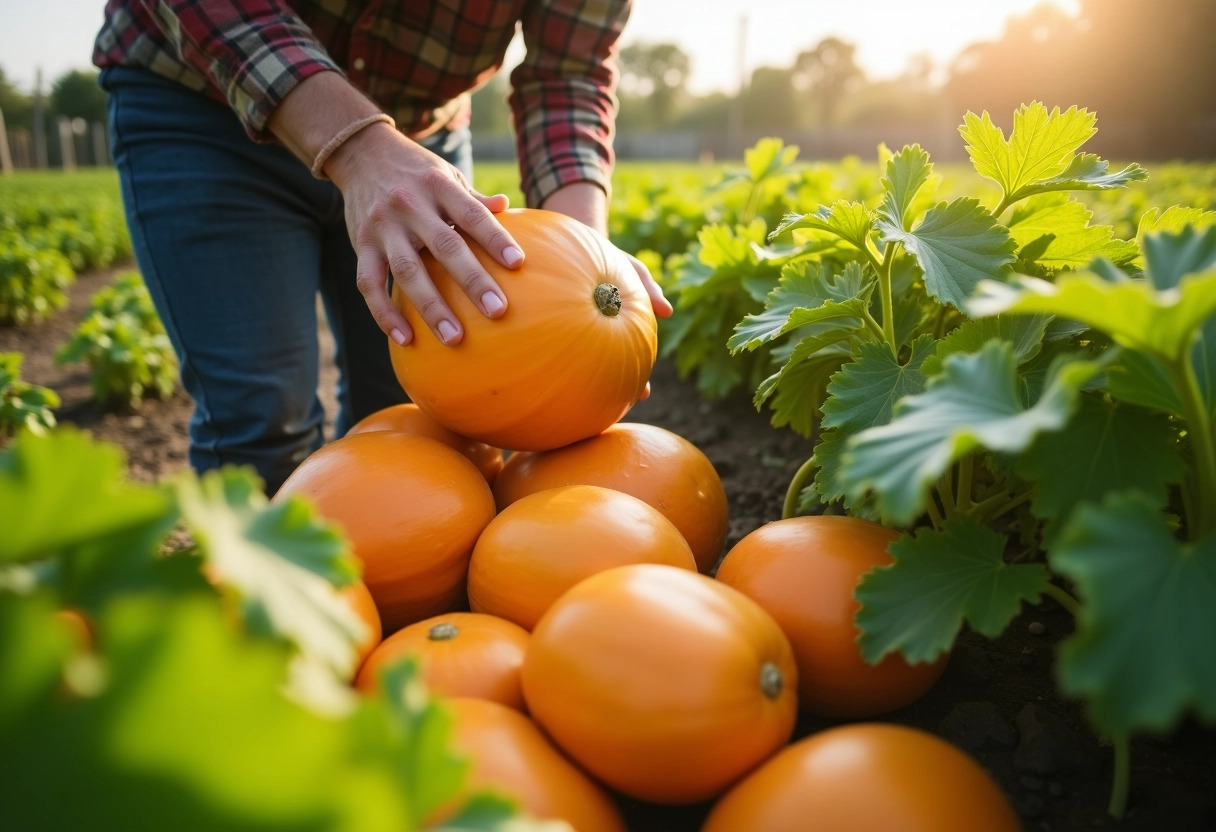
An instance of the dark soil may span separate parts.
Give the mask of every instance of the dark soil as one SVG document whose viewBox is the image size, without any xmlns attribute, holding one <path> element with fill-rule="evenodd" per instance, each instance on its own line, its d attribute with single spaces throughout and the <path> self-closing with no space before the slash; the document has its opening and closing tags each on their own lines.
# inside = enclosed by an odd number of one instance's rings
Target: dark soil
<svg viewBox="0 0 1216 832">
<path fill-rule="evenodd" d="M 923 700 L 883 719 L 922 728 L 947 738 L 969 752 L 996 778 L 1023 817 L 1027 832 L 1083 832 L 1216 832 L 1216 731 L 1187 721 L 1169 736 L 1139 738 L 1133 743 L 1130 804 L 1126 819 L 1117 823 L 1106 815 L 1112 755 L 1093 736 L 1077 703 L 1062 699 L 1054 687 L 1053 668 L 1056 644 L 1071 631 L 1071 618 L 1051 601 L 1024 610 L 1001 638 L 991 641 L 964 631 L 943 678 Z M 670 364 L 660 361 L 653 377 L 653 394 L 627 417 L 659 425 L 685 436 L 707 454 L 721 475 L 729 498 L 731 515 L 728 547 L 763 523 L 779 518 L 786 485 L 811 448 L 791 432 L 771 428 L 766 416 L 756 413 L 745 393 L 712 405 L 701 400 L 690 383 L 679 380 Z M 190 402 L 181 392 L 166 401 L 150 400 L 126 412 L 105 412 L 93 402 L 86 368 L 55 366 L 53 355 L 82 317 L 92 293 L 109 281 L 113 271 L 84 274 L 72 288 L 70 305 L 41 326 L 0 329 L 0 350 L 25 353 L 24 378 L 54 388 L 64 400 L 58 416 L 126 449 L 133 478 L 155 481 L 185 467 Z M 709 807 L 657 807 L 621 799 L 632 832 L 695 832 Z M 332 366 L 322 373 L 322 397 L 332 415 Z M 803 736 L 835 723 L 804 718 L 795 735 Z M 813 832 L 815 822 L 808 817 L 806 830 Z"/>
</svg>

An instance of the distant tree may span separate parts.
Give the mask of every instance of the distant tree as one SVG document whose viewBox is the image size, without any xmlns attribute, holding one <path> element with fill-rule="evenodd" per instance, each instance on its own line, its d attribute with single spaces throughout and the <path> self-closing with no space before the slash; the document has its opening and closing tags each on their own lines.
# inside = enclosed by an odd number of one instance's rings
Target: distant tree
<svg viewBox="0 0 1216 832">
<path fill-rule="evenodd" d="M 33 97 L 20 92 L 16 87 L 7 77 L 4 70 L 0 67 L 0 112 L 3 112 L 6 125 L 8 129 L 32 129 Z"/>
<path fill-rule="evenodd" d="M 766 130 L 777 130 L 799 126 L 799 108 L 793 84 L 795 70 L 790 68 L 759 67 L 753 71 L 749 85 L 743 94 L 743 120 L 748 127 Z"/>
<path fill-rule="evenodd" d="M 804 90 L 817 105 L 819 119 L 822 124 L 828 125 L 833 123 L 840 104 L 846 93 L 864 81 L 864 74 L 855 61 L 855 46 L 835 37 L 827 37 L 812 49 L 800 53 L 795 60 L 793 82 L 796 89 Z"/>
<path fill-rule="evenodd" d="M 90 122 L 104 122 L 106 118 L 106 93 L 98 86 L 97 71 L 79 70 L 71 70 L 62 75 L 53 83 L 49 98 L 49 109 L 52 114 L 72 118 L 82 118 Z"/>
<path fill-rule="evenodd" d="M 675 44 L 669 43 L 654 44 L 634 44 L 623 48 L 620 53 L 621 85 L 622 98 L 643 98 L 648 100 L 655 127 L 669 126 L 675 117 L 684 93 L 691 66 L 690 57 Z"/>
</svg>

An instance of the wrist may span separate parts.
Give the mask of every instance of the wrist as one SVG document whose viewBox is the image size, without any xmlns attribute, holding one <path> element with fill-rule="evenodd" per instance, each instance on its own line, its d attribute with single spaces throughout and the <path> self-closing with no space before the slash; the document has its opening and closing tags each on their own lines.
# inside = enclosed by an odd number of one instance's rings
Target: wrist
<svg viewBox="0 0 1216 832">
<path fill-rule="evenodd" d="M 375 170 L 379 166 L 368 161 L 378 156 L 386 142 L 396 142 L 404 138 L 390 123 L 374 122 L 353 134 L 332 151 L 323 166 L 324 175 L 332 181 L 341 189 L 362 170 L 367 169 Z"/>
</svg>

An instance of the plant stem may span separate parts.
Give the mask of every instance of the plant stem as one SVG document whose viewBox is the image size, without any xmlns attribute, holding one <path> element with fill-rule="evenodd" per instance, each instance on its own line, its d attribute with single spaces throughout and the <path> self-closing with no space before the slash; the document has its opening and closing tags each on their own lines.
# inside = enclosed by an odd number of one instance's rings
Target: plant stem
<svg viewBox="0 0 1216 832">
<path fill-rule="evenodd" d="M 942 500 L 944 514 L 948 518 L 954 515 L 955 501 L 953 492 L 952 479 L 953 468 L 949 468 L 943 476 L 937 483 L 936 489 Z"/>
<path fill-rule="evenodd" d="M 944 522 L 941 513 L 936 504 L 933 494 L 929 494 L 926 503 L 926 510 L 929 516 L 932 525 L 935 530 L 940 530 Z"/>
<path fill-rule="evenodd" d="M 1029 490 L 1010 497 L 1001 503 L 997 498 L 1003 495 L 1007 497 L 1010 492 L 1004 491 L 975 505 L 973 509 L 973 516 L 982 522 L 987 522 L 1008 512 L 1031 499 L 1033 495 Z"/>
<path fill-rule="evenodd" d="M 881 341 L 887 339 L 881 326 L 873 317 L 867 308 L 864 313 L 863 322 L 867 330 L 873 334 Z"/>
<path fill-rule="evenodd" d="M 898 350 L 894 322 L 894 306 L 891 273 L 896 243 L 888 243 L 884 249 L 883 258 L 878 270 L 881 301 L 883 316 L 883 328 L 884 336 L 894 356 L 898 357 Z"/>
<path fill-rule="evenodd" d="M 961 513 L 969 511 L 972 505 L 972 498 L 971 494 L 974 465 L 974 456 L 969 454 L 960 461 L 958 482 L 956 498 L 956 510 Z"/>
<path fill-rule="evenodd" d="M 1191 447 L 1193 471 L 1198 492 L 1193 494 L 1187 518 L 1188 533 L 1191 540 L 1195 540 L 1211 530 L 1213 523 L 1212 506 L 1216 505 L 1216 445 L 1213 438 L 1213 425 L 1208 411 L 1202 399 L 1202 395 L 1192 362 L 1188 354 L 1173 364 L 1171 368 L 1182 402 L 1184 416 Z"/>
<path fill-rule="evenodd" d="M 750 190 L 749 197 L 745 209 L 741 224 L 744 225 L 749 225 L 754 219 L 759 206 L 759 202 L 761 194 L 761 181 L 757 181 L 752 183 Z"/>
<path fill-rule="evenodd" d="M 1043 589 L 1043 594 L 1053 599 L 1068 611 L 1075 619 L 1080 612 L 1080 603 L 1076 598 L 1056 584 L 1048 582 Z"/>
<path fill-rule="evenodd" d="M 1127 804 L 1130 775 L 1130 741 L 1126 735 L 1120 735 L 1112 738 L 1112 743 L 1114 755 L 1114 765 L 1112 777 L 1112 788 L 1107 812 L 1114 818 L 1121 819 L 1125 813 Z"/>
<path fill-rule="evenodd" d="M 782 509 L 782 519 L 787 519 L 796 516 L 800 494 L 812 476 L 816 467 L 813 456 L 805 461 L 795 473 L 788 486 Z"/>
<path fill-rule="evenodd" d="M 1014 202 L 1010 200 L 1007 194 L 1005 194 L 995 210 L 991 213 L 994 218 L 999 218 L 1002 213 Z"/>
</svg>

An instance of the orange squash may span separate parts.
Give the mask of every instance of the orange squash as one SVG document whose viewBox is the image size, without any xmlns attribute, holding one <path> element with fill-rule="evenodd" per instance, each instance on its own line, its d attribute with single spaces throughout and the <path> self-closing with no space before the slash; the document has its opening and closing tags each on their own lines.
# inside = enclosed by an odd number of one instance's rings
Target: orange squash
<svg viewBox="0 0 1216 832">
<path fill-rule="evenodd" d="M 853 594 L 862 576 L 873 568 L 893 562 L 886 548 L 900 535 L 880 524 L 845 516 L 805 516 L 771 522 L 748 534 L 727 553 L 716 574 L 718 579 L 752 598 L 778 621 L 793 646 L 799 669 L 801 708 L 811 714 L 836 718 L 868 718 L 906 707 L 926 693 L 943 673 L 947 660 L 911 665 L 900 655 L 890 655 L 874 666 L 863 661 L 857 641 L 859 633 L 854 620 L 859 605 Z"/>
<path fill-rule="evenodd" d="M 686 541 L 675 527 L 656 510 L 635 497 L 598 486 L 576 485 L 547 490 L 524 497 L 502 511 L 485 529 L 476 544 L 470 561 L 467 586 L 471 609 L 499 616 L 530 630 L 561 594 L 584 578 L 612 567 L 633 563 L 661 563 L 695 571 L 696 563 Z"/>
<path fill-rule="evenodd" d="M 428 416 L 414 403 L 405 403 L 387 407 L 368 415 L 350 428 L 347 435 L 386 430 L 431 438 L 454 449 L 468 458 L 481 472 L 487 481 L 492 483 L 503 467 L 502 450 L 457 434 L 440 425 Z"/>
<path fill-rule="evenodd" d="M 732 788 L 712 809 L 700 832 L 741 832 L 748 829 L 769 832 L 858 832 L 862 830 L 897 830 L 911 832 L 1021 832 L 1022 827 L 1008 800 L 988 774 L 966 754 L 935 736 L 913 728 L 884 724 L 857 724 L 828 729 L 789 746 Z"/>
<path fill-rule="evenodd" d="M 794 726 L 797 708 L 797 672 L 789 642 L 771 617 L 743 594 L 698 573 L 665 565 L 641 564 L 614 568 L 583 580 L 554 603 L 534 630 L 522 671 L 523 690 L 530 713 L 557 745 L 602 782 L 632 797 L 663 804 L 689 804 L 712 798 L 787 742 Z"/>
<path fill-rule="evenodd" d="M 507 296 L 507 311 L 495 321 L 482 316 L 447 270 L 426 251 L 421 260 L 444 300 L 463 324 L 464 336 L 456 346 L 446 346 L 437 339 L 397 287 L 391 296 L 414 331 L 414 340 L 404 348 L 389 340 L 390 357 L 401 385 L 425 413 L 454 432 L 500 448 L 535 451 L 559 447 L 599 433 L 619 419 L 641 397 L 656 358 L 657 326 L 651 303 L 628 257 L 588 227 L 557 212 L 520 208 L 495 215 L 525 251 L 525 262 L 514 271 L 500 266 L 473 239 L 465 237 L 472 251 Z"/>
<path fill-rule="evenodd" d="M 370 591 L 363 581 L 357 580 L 341 588 L 341 595 L 365 626 L 366 630 L 365 636 L 356 645 L 357 660 L 355 665 L 356 669 L 369 657 L 381 642 L 383 632 L 380 616 Z"/>
<path fill-rule="evenodd" d="M 563 820 L 578 832 L 627 832 L 618 809 L 605 791 L 552 746 L 535 724 L 520 712 L 491 701 L 467 698 L 446 699 L 444 704 L 453 718 L 452 749 L 469 757 L 471 766 L 463 791 L 491 790 L 515 799 L 526 814 L 540 820 Z"/>
<path fill-rule="evenodd" d="M 701 572 L 708 573 L 720 559 L 728 528 L 728 506 L 725 491 L 712 463 L 695 445 L 677 434 L 654 425 L 620 421 L 595 436 L 553 451 L 514 453 L 492 485 L 499 511 L 527 495 L 550 488 L 575 484 L 598 485 L 626 493 L 647 502 L 675 525 L 687 541 Z"/>
<path fill-rule="evenodd" d="M 327 444 L 303 461 L 282 486 L 275 500 L 297 493 L 311 499 L 321 516 L 338 523 L 350 541 L 354 555 L 363 563 L 363 579 L 371 592 L 387 632 L 459 606 L 464 600 L 464 581 L 473 543 L 495 514 L 492 494 L 483 476 L 467 458 L 432 439 L 385 431 L 347 436 Z"/>
<path fill-rule="evenodd" d="M 356 680 L 356 687 L 365 692 L 372 692 L 378 683 L 378 675 L 382 668 L 412 653 L 419 658 L 422 677 L 429 690 L 442 696 L 467 697 L 492 700 L 512 708 L 524 710 L 520 679 L 520 671 L 529 636 L 526 630 L 506 620 L 477 613 L 453 612 L 426 619 L 401 629 L 382 642 L 363 665 Z"/>
</svg>

